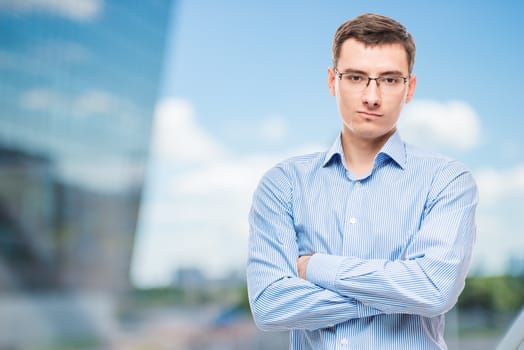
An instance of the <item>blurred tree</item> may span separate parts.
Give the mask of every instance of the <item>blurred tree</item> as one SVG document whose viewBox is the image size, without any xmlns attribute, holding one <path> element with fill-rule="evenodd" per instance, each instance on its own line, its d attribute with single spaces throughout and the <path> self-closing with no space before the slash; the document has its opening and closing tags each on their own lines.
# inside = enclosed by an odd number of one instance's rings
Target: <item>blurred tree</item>
<svg viewBox="0 0 524 350">
<path fill-rule="evenodd" d="M 466 281 L 466 286 L 458 301 L 458 308 L 465 310 L 484 310 L 490 312 L 499 312 L 518 311 L 524 304 L 524 276 L 503 275 L 505 276 L 475 277 L 468 277 Z"/>
</svg>

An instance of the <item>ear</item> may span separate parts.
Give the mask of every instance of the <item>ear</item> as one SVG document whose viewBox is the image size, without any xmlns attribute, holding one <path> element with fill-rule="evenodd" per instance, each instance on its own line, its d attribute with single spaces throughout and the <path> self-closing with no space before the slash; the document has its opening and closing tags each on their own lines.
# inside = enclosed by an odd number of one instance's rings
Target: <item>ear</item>
<svg viewBox="0 0 524 350">
<path fill-rule="evenodd" d="M 417 79 L 416 81 L 416 75 L 412 75 L 409 79 L 408 84 L 408 89 L 407 94 L 405 99 L 405 103 L 409 103 L 413 97 L 415 92 Z"/>
<path fill-rule="evenodd" d="M 334 96 L 336 95 L 335 85 L 336 75 L 333 68 L 332 67 L 328 67 L 328 87 L 331 95 Z"/>
</svg>

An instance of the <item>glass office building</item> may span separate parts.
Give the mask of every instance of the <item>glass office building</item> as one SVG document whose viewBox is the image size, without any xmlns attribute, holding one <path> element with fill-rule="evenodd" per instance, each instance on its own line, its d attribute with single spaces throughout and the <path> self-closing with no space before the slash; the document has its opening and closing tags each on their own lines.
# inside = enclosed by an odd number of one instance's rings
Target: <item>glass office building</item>
<svg viewBox="0 0 524 350">
<path fill-rule="evenodd" d="M 130 289 L 129 270 L 140 198 L 147 159 L 151 124 L 160 84 L 166 38 L 173 2 L 166 0 L 131 1 L 108 0 L 87 0 L 83 1 L 0 1 L 0 349 L 28 349 L 75 348 L 82 342 L 101 344 L 111 337 L 121 298 Z"/>
</svg>

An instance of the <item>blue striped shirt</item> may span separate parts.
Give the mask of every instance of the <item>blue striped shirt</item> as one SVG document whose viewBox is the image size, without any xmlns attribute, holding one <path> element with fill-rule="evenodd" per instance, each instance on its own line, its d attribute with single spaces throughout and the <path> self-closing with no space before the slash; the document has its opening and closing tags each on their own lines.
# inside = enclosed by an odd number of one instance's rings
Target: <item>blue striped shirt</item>
<svg viewBox="0 0 524 350">
<path fill-rule="evenodd" d="M 362 177 L 355 177 L 345 165 L 340 136 L 328 151 L 291 158 L 270 169 L 261 180 L 255 192 L 249 217 L 250 231 L 247 276 L 250 304 L 256 324 L 263 330 L 290 330 L 290 349 L 447 349 L 444 339 L 444 315 L 455 303 L 464 286 L 475 236 L 475 210 L 477 202 L 477 187 L 471 174 L 461 163 L 405 144 L 396 131 L 376 156 L 372 170 Z M 297 272 L 297 257 L 314 253 L 308 264 L 307 280 L 299 278 Z"/>
</svg>

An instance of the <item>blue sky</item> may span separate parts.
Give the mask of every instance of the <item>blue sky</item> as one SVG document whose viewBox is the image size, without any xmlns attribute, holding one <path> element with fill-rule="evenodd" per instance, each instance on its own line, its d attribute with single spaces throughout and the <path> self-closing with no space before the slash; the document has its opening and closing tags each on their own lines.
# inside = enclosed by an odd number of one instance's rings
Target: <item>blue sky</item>
<svg viewBox="0 0 524 350">
<path fill-rule="evenodd" d="M 139 286 L 168 284 L 177 268 L 192 266 L 200 267 L 211 276 L 220 276 L 230 270 L 242 271 L 245 263 L 248 228 L 247 218 L 252 192 L 264 170 L 290 155 L 326 149 L 341 128 L 334 98 L 329 95 L 326 83 L 333 33 L 342 22 L 363 12 L 376 12 L 393 17 L 405 24 L 417 41 L 417 55 L 414 71 L 418 79 L 416 97 L 404 110 L 399 127 L 401 134 L 406 140 L 457 158 L 471 168 L 479 184 L 481 199 L 478 212 L 478 239 L 473 261 L 473 272 L 495 274 L 503 272 L 509 255 L 524 258 L 524 224 L 517 219 L 523 212 L 524 188 L 524 142 L 521 135 L 524 125 L 521 106 L 524 76 L 521 64 L 524 60 L 523 22 L 520 18 L 524 5 L 516 1 L 461 2 L 447 1 L 424 3 L 413 1 L 305 1 L 265 2 L 193 0 L 178 2 L 174 9 L 162 84 L 153 131 L 152 148 L 131 276 Z"/>
<path fill-rule="evenodd" d="M 395 17 L 405 24 L 415 37 L 418 49 L 415 72 L 418 76 L 417 99 L 462 100 L 471 104 L 496 137 L 516 135 L 518 129 L 511 123 L 500 123 L 501 115 L 515 114 L 511 96 L 521 90 L 517 84 L 524 77 L 523 69 L 518 69 L 524 48 L 520 36 L 523 32 L 519 13 L 523 6 L 517 2 L 482 2 L 473 6 L 469 3 L 445 1 L 426 6 L 412 1 L 391 3 L 386 1 L 362 2 L 333 1 L 328 3 L 290 1 L 279 4 L 263 2 L 221 1 L 181 1 L 177 9 L 175 31 L 170 42 L 173 51 L 166 68 L 166 79 L 162 94 L 188 99 L 198 110 L 198 118 L 219 137 L 226 140 L 235 148 L 247 151 L 262 146 L 246 142 L 242 134 L 231 135 L 231 129 L 249 119 L 255 120 L 276 112 L 282 114 L 298 130 L 285 141 L 301 143 L 305 137 L 318 139 L 318 129 L 325 129 L 326 118 L 337 129 L 336 109 L 325 87 L 326 69 L 330 62 L 330 46 L 333 33 L 337 26 L 345 20 L 362 12 L 377 12 Z M 500 154 L 501 143 L 490 147 L 495 154 Z"/>
</svg>

